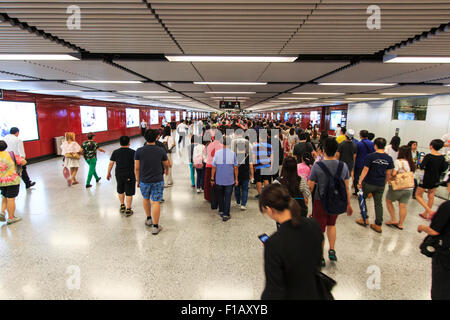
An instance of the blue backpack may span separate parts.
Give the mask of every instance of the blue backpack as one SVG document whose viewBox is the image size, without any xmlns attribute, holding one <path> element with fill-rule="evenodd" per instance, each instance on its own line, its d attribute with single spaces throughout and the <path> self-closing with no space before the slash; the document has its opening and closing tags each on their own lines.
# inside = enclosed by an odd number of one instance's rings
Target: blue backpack
<svg viewBox="0 0 450 320">
<path fill-rule="evenodd" d="M 328 214 L 332 215 L 336 215 L 341 214 L 347 211 L 347 191 L 344 179 L 341 178 L 344 162 L 339 162 L 336 174 L 333 176 L 329 170 L 323 162 L 316 162 L 328 177 L 328 184 L 322 196 L 319 192 L 321 203 L 323 208 Z"/>
</svg>

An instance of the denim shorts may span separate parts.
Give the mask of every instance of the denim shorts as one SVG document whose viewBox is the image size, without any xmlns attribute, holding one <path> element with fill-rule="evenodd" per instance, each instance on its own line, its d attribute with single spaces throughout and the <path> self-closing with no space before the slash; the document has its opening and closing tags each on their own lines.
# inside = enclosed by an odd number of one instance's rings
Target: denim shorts
<svg viewBox="0 0 450 320">
<path fill-rule="evenodd" d="M 144 183 L 140 182 L 140 188 L 142 195 L 144 199 L 149 200 L 151 197 L 151 201 L 156 202 L 161 202 L 163 199 L 164 185 L 164 181 L 159 181 L 161 182 L 151 183 Z"/>
</svg>

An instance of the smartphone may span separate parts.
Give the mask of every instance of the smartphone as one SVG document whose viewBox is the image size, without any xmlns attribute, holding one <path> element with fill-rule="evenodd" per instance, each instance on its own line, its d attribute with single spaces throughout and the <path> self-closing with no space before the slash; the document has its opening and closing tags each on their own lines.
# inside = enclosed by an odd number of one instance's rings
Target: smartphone
<svg viewBox="0 0 450 320">
<path fill-rule="evenodd" d="M 265 243 L 266 241 L 269 237 L 267 234 L 261 234 L 263 235 L 259 235 L 258 237 L 262 243 Z"/>
</svg>

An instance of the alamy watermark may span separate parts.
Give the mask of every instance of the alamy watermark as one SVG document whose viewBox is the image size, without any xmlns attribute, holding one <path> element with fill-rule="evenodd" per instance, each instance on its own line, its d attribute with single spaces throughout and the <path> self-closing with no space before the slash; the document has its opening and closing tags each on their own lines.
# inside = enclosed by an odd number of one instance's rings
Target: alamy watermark
<svg viewBox="0 0 450 320">
<path fill-rule="evenodd" d="M 366 25 L 369 30 L 380 30 L 381 28 L 381 10 L 380 6 L 376 5 L 370 5 L 367 9 L 367 14 L 371 15 L 368 17 Z"/>
<path fill-rule="evenodd" d="M 70 15 L 69 16 L 66 21 L 66 25 L 69 30 L 80 30 L 81 28 L 81 8 L 76 5 L 72 5 L 67 8 L 66 13 Z"/>
</svg>

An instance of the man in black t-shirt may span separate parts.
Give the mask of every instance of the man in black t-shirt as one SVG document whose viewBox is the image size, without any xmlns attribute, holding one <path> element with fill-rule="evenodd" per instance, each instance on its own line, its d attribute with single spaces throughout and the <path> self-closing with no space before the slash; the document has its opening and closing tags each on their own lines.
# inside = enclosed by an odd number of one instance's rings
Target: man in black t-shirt
<svg viewBox="0 0 450 320">
<path fill-rule="evenodd" d="M 354 131 L 350 129 L 350 130 L 346 131 L 345 136 L 345 140 L 341 143 L 339 145 L 336 155 L 337 159 L 347 164 L 348 169 L 351 174 L 352 180 L 354 176 L 354 166 L 356 158 L 357 152 L 357 146 L 352 140 L 354 136 Z"/>
<path fill-rule="evenodd" d="M 304 153 L 313 153 L 314 149 L 311 143 L 307 141 L 307 134 L 305 133 L 301 133 L 299 137 L 299 143 L 297 143 L 294 147 L 293 154 L 296 158 L 298 164 L 302 162 L 302 157 Z"/>
<path fill-rule="evenodd" d="M 121 204 L 120 208 L 120 212 L 126 214 L 126 216 L 130 216 L 134 213 L 131 208 L 136 189 L 136 180 L 134 170 L 135 165 L 134 163 L 135 151 L 129 148 L 130 144 L 130 138 L 127 136 L 122 136 L 120 139 L 121 148 L 114 151 L 111 156 L 108 171 L 107 180 L 111 180 L 111 172 L 115 164 L 116 164 L 115 174 L 117 183 L 117 192 Z M 125 195 L 126 197 L 126 207 L 125 204 Z"/>
</svg>

